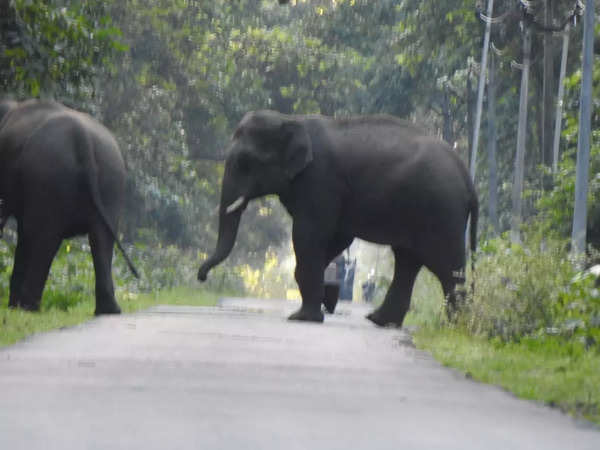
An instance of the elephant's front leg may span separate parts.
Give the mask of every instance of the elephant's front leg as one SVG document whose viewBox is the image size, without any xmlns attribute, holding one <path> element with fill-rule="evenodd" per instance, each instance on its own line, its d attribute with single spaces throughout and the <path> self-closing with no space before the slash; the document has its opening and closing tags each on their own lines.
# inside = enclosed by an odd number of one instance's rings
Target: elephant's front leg
<svg viewBox="0 0 600 450">
<path fill-rule="evenodd" d="M 289 316 L 289 320 L 297 320 L 318 322 L 322 322 L 324 318 L 321 308 L 321 303 L 324 296 L 323 264 L 317 261 L 318 257 L 315 253 L 313 258 L 308 252 L 307 257 L 303 259 L 297 255 L 297 264 L 295 272 L 295 278 L 299 287 L 302 299 L 302 307 L 297 311 Z"/>
<path fill-rule="evenodd" d="M 10 288 L 9 307 L 19 307 L 20 305 L 21 287 L 25 273 L 27 257 L 26 256 L 26 243 L 22 229 L 18 229 L 18 239 L 15 254 L 12 274 L 10 281 Z"/>
<path fill-rule="evenodd" d="M 299 287 L 302 299 L 302 304 L 301 308 L 290 316 L 288 320 L 297 320 L 318 322 L 322 322 L 324 318 L 321 308 L 321 303 L 324 297 L 324 273 L 326 256 L 324 246 L 319 245 L 320 239 L 315 239 L 315 234 L 302 227 L 298 227 L 294 224 L 293 240 L 297 263 L 295 271 L 295 278 Z"/>
</svg>

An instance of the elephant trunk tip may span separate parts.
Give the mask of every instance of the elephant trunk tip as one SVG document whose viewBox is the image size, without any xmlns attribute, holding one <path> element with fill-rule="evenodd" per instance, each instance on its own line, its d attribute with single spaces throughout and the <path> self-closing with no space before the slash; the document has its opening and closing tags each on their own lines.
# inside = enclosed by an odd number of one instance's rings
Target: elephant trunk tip
<svg viewBox="0 0 600 450">
<path fill-rule="evenodd" d="M 208 264 L 203 264 L 200 268 L 198 272 L 198 276 L 197 277 L 199 282 L 204 282 L 207 280 L 207 276 L 210 269 L 210 266 L 206 265 Z"/>
</svg>

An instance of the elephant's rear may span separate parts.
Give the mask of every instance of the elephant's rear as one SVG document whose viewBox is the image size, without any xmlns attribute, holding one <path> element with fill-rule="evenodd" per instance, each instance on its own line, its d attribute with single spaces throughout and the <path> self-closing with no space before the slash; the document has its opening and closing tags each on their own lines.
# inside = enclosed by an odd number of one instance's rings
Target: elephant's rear
<svg viewBox="0 0 600 450">
<path fill-rule="evenodd" d="M 81 234 L 86 232 L 96 207 L 90 195 L 90 177 L 93 177 L 93 185 L 101 186 L 100 195 L 103 204 L 110 205 L 109 214 L 111 223 L 115 226 L 123 197 L 125 174 L 124 165 L 118 148 L 111 137 L 107 139 L 108 132 L 100 133 L 94 124 L 78 113 L 66 108 L 48 114 L 46 118 L 27 139 L 22 151 L 22 168 L 25 190 L 36 190 L 35 195 L 45 195 L 60 215 L 69 218 L 72 224 L 69 234 Z M 90 163 L 94 166 L 91 174 L 89 167 Z"/>
<path fill-rule="evenodd" d="M 16 217 L 18 225 L 18 241 L 11 284 L 10 305 L 38 310 L 48 270 L 62 239 L 80 234 L 88 234 L 96 273 L 96 314 L 121 312 L 116 302 L 110 273 L 114 241 L 122 249 L 115 230 L 123 199 L 125 176 L 124 163 L 116 142 L 108 130 L 91 118 L 54 102 L 31 100 L 15 106 L 7 115 L 0 131 L 2 189 L 0 195 L 10 194 L 8 198 L 11 206 L 10 214 Z M 137 275 L 128 257 L 124 255 L 133 272 Z"/>
<path fill-rule="evenodd" d="M 105 209 L 111 223 L 115 228 L 122 209 L 125 189 L 126 171 L 124 161 L 118 145 L 112 133 L 101 124 L 85 114 L 75 112 L 71 112 L 74 125 L 73 130 L 73 138 L 79 163 L 85 173 L 85 180 L 97 209 Z M 108 204 L 111 208 L 104 208 Z"/>
</svg>

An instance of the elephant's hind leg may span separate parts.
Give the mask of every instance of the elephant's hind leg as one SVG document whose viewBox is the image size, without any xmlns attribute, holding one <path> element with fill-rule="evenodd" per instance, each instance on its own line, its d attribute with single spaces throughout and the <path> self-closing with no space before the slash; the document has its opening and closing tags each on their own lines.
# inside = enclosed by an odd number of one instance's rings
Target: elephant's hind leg
<svg viewBox="0 0 600 450">
<path fill-rule="evenodd" d="M 458 309 L 465 299 L 466 293 L 464 290 L 464 274 L 462 270 L 459 270 L 448 273 L 444 273 L 437 276 L 440 280 L 445 298 L 446 308 L 446 313 L 448 320 L 452 321 L 454 318 Z"/>
<path fill-rule="evenodd" d="M 410 300 L 415 280 L 422 264 L 410 251 L 397 248 L 393 249 L 395 260 L 394 277 L 383 302 L 380 307 L 368 315 L 367 318 L 379 326 L 394 325 L 401 326 L 410 305 Z"/>
<path fill-rule="evenodd" d="M 457 310 L 464 299 L 465 293 L 463 288 L 465 280 L 465 275 L 464 270 L 465 264 L 464 241 L 456 240 L 456 244 L 448 249 L 446 252 L 438 256 L 435 260 L 427 262 L 426 265 L 430 271 L 436 275 L 441 284 L 445 299 L 446 307 L 446 313 L 449 320 L 452 320 Z"/>
<path fill-rule="evenodd" d="M 25 232 L 23 238 L 19 236 L 15 260 L 15 273 L 11 279 L 11 305 L 18 306 L 24 309 L 35 311 L 39 310 L 45 284 L 49 273 L 50 267 L 62 240 L 57 233 L 49 231 L 40 233 L 39 231 Z"/>
<path fill-rule="evenodd" d="M 25 274 L 26 264 L 27 259 L 26 256 L 26 243 L 24 239 L 22 230 L 19 229 L 17 245 L 16 247 L 14 260 L 13 269 L 10 281 L 10 290 L 9 307 L 19 307 L 21 303 L 20 297 L 21 293 L 21 287 L 23 283 L 23 279 Z"/>
<path fill-rule="evenodd" d="M 89 234 L 89 239 L 95 271 L 95 283 L 96 305 L 95 314 L 119 314 L 121 310 L 115 298 L 113 281 L 112 276 L 112 262 L 114 247 L 114 240 L 106 227 L 102 222 L 93 226 Z"/>
</svg>

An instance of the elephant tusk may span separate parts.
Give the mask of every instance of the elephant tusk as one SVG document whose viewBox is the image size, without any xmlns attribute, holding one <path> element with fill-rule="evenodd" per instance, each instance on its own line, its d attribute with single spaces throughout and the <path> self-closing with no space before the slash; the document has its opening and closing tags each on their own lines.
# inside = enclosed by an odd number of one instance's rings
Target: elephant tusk
<svg viewBox="0 0 600 450">
<path fill-rule="evenodd" d="M 229 214 L 236 211 L 237 210 L 243 205 L 245 201 L 245 196 L 241 196 L 226 208 L 226 213 Z"/>
</svg>

